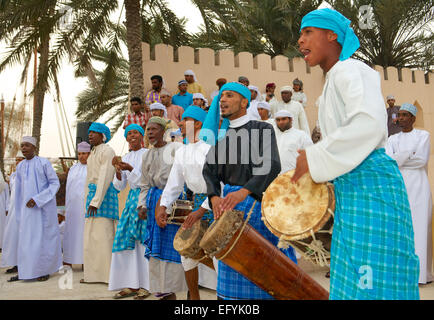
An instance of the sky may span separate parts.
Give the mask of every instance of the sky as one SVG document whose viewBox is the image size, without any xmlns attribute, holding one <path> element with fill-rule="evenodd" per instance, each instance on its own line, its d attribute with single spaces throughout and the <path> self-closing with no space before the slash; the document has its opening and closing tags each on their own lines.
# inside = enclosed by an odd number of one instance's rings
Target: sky
<svg viewBox="0 0 434 320">
<path fill-rule="evenodd" d="M 65 146 L 65 151 L 63 154 L 59 136 L 59 131 L 56 118 L 56 106 L 54 102 L 54 96 L 50 93 L 45 96 L 43 120 L 42 125 L 40 150 L 39 155 L 43 157 L 56 158 L 69 155 Z M 77 106 L 76 95 L 86 87 L 86 79 L 82 78 L 78 79 L 74 77 L 74 70 L 72 65 L 68 62 L 64 62 L 59 77 L 61 95 L 69 124 L 73 143 L 75 144 L 76 131 L 75 126 L 76 122 L 75 113 Z M 0 73 L 0 97 L 3 97 L 6 103 L 11 102 L 16 94 L 18 103 L 22 102 L 23 92 L 23 86 L 19 85 L 22 67 L 17 65 Z M 197 32 L 202 21 L 199 10 L 188 0 L 169 0 L 167 5 L 180 17 L 186 17 L 188 20 L 186 27 L 189 32 Z M 118 155 L 122 155 L 127 152 L 126 145 L 122 130 L 119 130 L 109 143 Z M 28 88 L 31 87 L 33 76 L 33 68 L 30 68 Z M 2 56 L 7 49 L 4 43 L 0 43 L 0 56 Z M 32 106 L 32 98 L 28 107 Z M 30 135 L 31 131 L 24 134 Z M 70 151 L 73 152 L 71 143 Z"/>
</svg>

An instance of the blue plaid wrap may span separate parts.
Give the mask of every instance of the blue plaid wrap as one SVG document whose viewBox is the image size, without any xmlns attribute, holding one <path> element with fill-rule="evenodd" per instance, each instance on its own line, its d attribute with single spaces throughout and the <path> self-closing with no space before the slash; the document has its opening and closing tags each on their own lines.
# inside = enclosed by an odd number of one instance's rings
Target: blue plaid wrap
<svg viewBox="0 0 434 320">
<path fill-rule="evenodd" d="M 140 192 L 140 188 L 130 189 L 127 199 L 125 207 L 123 211 L 119 222 L 116 229 L 116 232 L 113 244 L 112 252 L 116 252 L 126 250 L 134 250 L 136 241 L 138 241 L 142 244 L 144 244 L 146 237 L 146 229 L 147 221 L 139 219 L 138 214 L 137 206 Z"/>
<path fill-rule="evenodd" d="M 194 206 L 193 211 L 195 211 L 199 209 L 204 201 L 206 200 L 207 196 L 207 194 L 205 193 L 197 193 L 195 194 L 194 195 Z M 208 223 L 208 227 L 214 220 L 214 216 L 212 212 L 212 211 L 207 210 L 203 216 L 201 220 L 206 220 Z"/>
<path fill-rule="evenodd" d="M 333 181 L 335 190 L 336 206 L 332 239 L 331 256 L 330 299 L 340 300 L 355 299 L 419 299 L 418 281 L 419 275 L 419 263 L 418 258 L 415 254 L 412 220 L 407 194 L 403 179 L 395 161 L 385 154 L 384 149 L 378 149 L 370 154 L 357 168 Z"/>
<path fill-rule="evenodd" d="M 275 299 L 242 275 L 225 264 L 221 261 L 219 261 L 218 265 L 217 296 L 225 300 L 246 300 L 244 299 L 268 300 Z M 257 201 L 255 207 L 252 212 L 249 224 L 265 238 L 277 247 L 278 238 L 269 231 L 261 219 L 261 203 Z M 245 212 L 244 219 L 247 219 L 247 214 L 250 210 L 255 200 L 249 195 L 245 200 L 237 205 L 234 209 Z M 290 258 L 293 262 L 297 263 L 294 251 L 292 247 L 287 248 L 289 249 L 280 249 L 284 254 Z M 242 188 L 241 186 L 237 186 L 225 185 L 223 192 L 225 197 L 229 193 L 236 191 Z"/>
<path fill-rule="evenodd" d="M 118 191 L 114 188 L 113 183 L 111 183 L 104 197 L 103 201 L 98 209 L 96 214 L 92 217 L 102 217 L 111 219 L 115 220 L 119 220 Z M 86 212 L 85 217 L 88 218 L 90 217 L 88 213 L 88 208 L 96 192 L 97 188 L 95 184 L 92 183 L 88 185 L 88 193 L 86 201 Z"/>
<path fill-rule="evenodd" d="M 145 242 L 146 247 L 145 256 L 147 258 L 152 257 L 163 261 L 175 263 L 181 263 L 181 259 L 179 253 L 173 248 L 173 240 L 180 226 L 172 224 L 167 224 L 165 228 L 160 228 L 157 224 L 155 218 L 155 213 L 156 205 L 163 191 L 153 186 L 148 192 L 146 200 L 147 212 L 147 236 Z"/>
</svg>

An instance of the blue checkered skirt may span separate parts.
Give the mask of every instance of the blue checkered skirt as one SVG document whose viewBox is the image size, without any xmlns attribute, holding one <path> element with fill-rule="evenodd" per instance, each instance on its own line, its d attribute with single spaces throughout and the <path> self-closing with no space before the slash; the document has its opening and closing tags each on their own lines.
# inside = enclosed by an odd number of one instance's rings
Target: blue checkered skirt
<svg viewBox="0 0 434 320">
<path fill-rule="evenodd" d="M 357 168 L 333 181 L 335 189 L 336 205 L 331 253 L 330 299 L 342 300 L 353 299 L 419 299 L 418 281 L 419 275 L 419 261 L 415 253 L 412 220 L 407 194 L 403 179 L 395 161 L 385 154 L 384 148 L 371 153 Z"/>
<path fill-rule="evenodd" d="M 103 200 L 94 217 L 102 217 L 111 219 L 115 220 L 119 220 L 119 216 L 118 195 L 119 191 L 115 188 L 111 182 L 108 188 Z M 97 188 L 95 184 L 92 183 L 88 185 L 88 193 L 86 201 L 86 212 L 85 217 L 89 219 L 88 208 L 90 203 L 95 195 Z"/>
<path fill-rule="evenodd" d="M 113 244 L 112 252 L 116 252 L 126 250 L 134 250 L 136 241 L 138 241 L 143 244 L 146 238 L 146 229 L 147 221 L 139 219 L 138 214 L 137 206 L 140 192 L 140 188 L 130 189 L 127 199 L 125 207 L 123 211 L 119 222 L 116 229 L 116 232 Z"/>
<path fill-rule="evenodd" d="M 147 211 L 147 234 L 145 242 L 146 247 L 145 256 L 146 258 L 152 257 L 163 261 L 177 263 L 181 263 L 181 259 L 179 254 L 173 247 L 173 240 L 180 226 L 172 224 L 167 224 L 165 228 L 160 228 L 157 224 L 155 218 L 155 213 L 156 205 L 161 195 L 163 190 L 159 189 L 156 187 L 152 187 L 148 192 L 146 201 Z"/>
<path fill-rule="evenodd" d="M 194 204 L 193 211 L 195 211 L 199 209 L 204 201 L 206 200 L 207 196 L 207 194 L 205 193 L 197 193 L 195 194 L 194 195 Z M 202 218 L 202 220 L 207 221 L 209 226 L 214 220 L 214 217 L 212 211 L 208 211 L 210 210 L 206 211 Z"/>
<path fill-rule="evenodd" d="M 270 299 L 275 299 L 242 275 L 225 264 L 221 261 L 219 261 L 218 268 L 217 296 L 226 300 L 234 300 L 255 299 L 259 300 Z M 265 238 L 277 247 L 278 238 L 269 231 L 261 219 L 261 203 L 257 201 L 255 207 L 252 212 L 249 224 Z M 244 219 L 247 219 L 247 214 L 250 210 L 255 200 L 249 195 L 244 201 L 238 204 L 234 209 L 245 212 Z M 292 247 L 285 249 L 280 249 L 284 254 L 290 258 L 293 262 L 297 263 L 294 251 Z M 243 187 L 239 186 L 235 186 L 225 185 L 224 190 L 224 196 L 231 192 L 237 191 Z"/>
</svg>

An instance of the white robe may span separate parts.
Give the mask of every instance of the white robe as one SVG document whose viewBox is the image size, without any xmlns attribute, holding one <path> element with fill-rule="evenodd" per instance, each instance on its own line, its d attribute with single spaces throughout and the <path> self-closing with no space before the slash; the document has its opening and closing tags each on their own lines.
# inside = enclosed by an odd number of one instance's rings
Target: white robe
<svg viewBox="0 0 434 320">
<path fill-rule="evenodd" d="M 202 174 L 203 166 L 205 162 L 207 154 L 211 146 L 202 141 L 198 141 L 200 142 L 184 145 L 177 150 L 170 174 L 160 200 L 160 205 L 169 208 L 178 197 L 183 190 L 184 182 L 193 193 L 207 193 L 207 186 Z M 215 290 L 217 282 L 217 272 L 199 263 L 194 263 L 199 268 L 199 285 Z M 183 262 L 183 266 L 187 263 Z"/>
<path fill-rule="evenodd" d="M 18 236 L 18 224 L 16 218 L 16 214 L 14 209 L 15 187 L 15 182 L 16 172 L 13 172 L 10 177 L 10 184 L 9 186 L 11 191 L 10 196 L 8 211 L 8 215 L 6 218 L 6 222 L 5 229 L 3 237 L 3 241 L 2 252 L 0 263 L 0 267 L 12 267 L 17 265 Z"/>
<path fill-rule="evenodd" d="M 274 123 L 273 127 L 274 126 L 279 153 L 281 164 L 281 174 L 288 171 L 295 169 L 296 165 L 296 161 L 299 154 L 298 151 L 304 149 L 309 146 L 314 144 L 311 139 L 304 131 L 292 127 L 292 128 L 283 132 Z"/>
<path fill-rule="evenodd" d="M 16 190 L 14 202 L 19 229 L 18 250 L 18 263 L 19 279 L 32 279 L 57 272 L 62 265 L 62 256 L 56 204 L 56 194 L 60 185 L 59 180 L 51 164 L 47 159 L 36 156 L 30 160 L 24 160 L 17 165 L 15 186 Z M 28 208 L 26 205 L 30 198 L 34 200 L 36 204 L 34 208 Z"/>
<path fill-rule="evenodd" d="M 358 166 L 371 153 L 376 149 L 384 148 L 388 136 L 387 123 L 387 115 L 382 96 L 380 78 L 379 73 L 360 61 L 352 59 L 348 59 L 344 61 L 339 61 L 327 72 L 325 85 L 322 94 L 319 99 L 319 121 L 322 137 L 321 141 L 305 149 L 310 173 L 314 181 L 318 183 L 329 181 L 349 172 Z"/>
<path fill-rule="evenodd" d="M 433 280 L 432 269 L 432 198 L 429 181 L 427 173 L 427 165 L 430 153 L 430 134 L 424 130 L 413 129 L 411 132 L 401 132 L 389 137 L 386 147 L 387 154 L 397 161 L 400 170 L 405 182 L 412 215 L 412 219 L 414 231 L 415 250 L 420 262 L 420 272 L 419 283 L 426 283 Z"/>
<path fill-rule="evenodd" d="M 83 242 L 85 218 L 85 193 L 86 187 L 87 166 L 80 163 L 76 163 L 69 169 L 66 186 L 65 212 L 65 226 L 63 242 L 63 261 L 71 264 L 83 264 Z"/>
<path fill-rule="evenodd" d="M 3 178 L 3 176 L 1 172 L 0 173 L 0 248 L 4 247 L 3 246 L 3 239 L 6 226 L 7 220 L 6 212 L 8 211 L 9 193 L 9 187 L 8 185 Z"/>
<path fill-rule="evenodd" d="M 293 127 L 297 129 L 302 130 L 306 132 L 306 134 L 310 135 L 310 130 L 306 114 L 302 104 L 296 101 L 290 101 L 289 103 L 285 103 L 282 101 L 277 101 L 277 102 L 270 104 L 271 108 L 271 112 L 273 117 L 275 116 L 275 113 L 281 110 L 285 110 L 291 113 L 293 117 Z"/>
<path fill-rule="evenodd" d="M 307 102 L 307 98 L 304 92 L 300 92 L 300 91 L 298 92 L 293 92 L 292 97 L 291 95 L 291 100 L 294 101 L 301 103 L 303 107 L 306 107 Z"/>
<path fill-rule="evenodd" d="M 144 257 L 146 247 L 138 241 L 136 241 L 134 250 L 126 250 L 114 252 L 112 254 L 109 284 L 108 290 L 119 290 L 127 288 L 137 289 L 142 288 L 149 290 L 149 261 Z M 116 189 L 120 191 L 124 190 L 128 183 L 131 190 L 138 188 L 141 177 L 142 156 L 149 150 L 143 148 L 137 151 L 131 151 L 122 157 L 122 161 L 131 165 L 134 169 L 131 171 L 122 171 L 120 180 L 115 176 L 113 180 L 113 184 Z"/>
</svg>

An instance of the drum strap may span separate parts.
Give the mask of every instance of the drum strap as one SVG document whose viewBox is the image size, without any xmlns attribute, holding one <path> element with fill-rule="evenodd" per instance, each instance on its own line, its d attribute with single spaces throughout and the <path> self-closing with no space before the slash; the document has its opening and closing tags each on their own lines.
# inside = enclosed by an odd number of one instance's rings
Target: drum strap
<svg viewBox="0 0 434 320">
<path fill-rule="evenodd" d="M 257 201 L 258 200 L 255 200 L 249 212 L 248 213 L 246 220 L 244 222 L 236 239 L 231 246 L 221 258 L 218 259 L 220 260 L 224 260 L 226 257 L 231 251 L 235 246 L 249 221 L 251 217 L 251 215 L 256 205 Z"/>
</svg>

